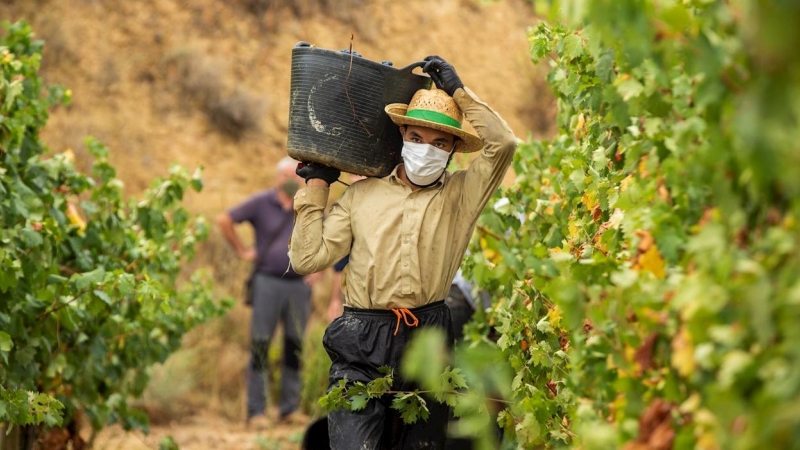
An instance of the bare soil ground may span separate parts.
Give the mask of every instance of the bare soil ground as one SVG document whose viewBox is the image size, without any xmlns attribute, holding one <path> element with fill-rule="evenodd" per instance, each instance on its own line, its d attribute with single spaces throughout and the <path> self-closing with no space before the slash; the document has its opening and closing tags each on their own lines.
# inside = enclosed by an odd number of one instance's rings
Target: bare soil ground
<svg viewBox="0 0 800 450">
<path fill-rule="evenodd" d="M 202 414 L 178 420 L 171 424 L 153 427 L 148 435 L 138 432 L 127 433 L 119 427 L 108 427 L 95 439 L 95 449 L 100 450 L 147 450 L 159 448 L 159 444 L 165 437 L 171 437 L 181 450 L 288 450 L 299 449 L 303 433 L 310 419 L 306 416 L 299 416 L 290 423 L 277 423 L 262 432 L 249 429 L 240 421 L 232 421 L 218 415 L 207 413 Z"/>
</svg>

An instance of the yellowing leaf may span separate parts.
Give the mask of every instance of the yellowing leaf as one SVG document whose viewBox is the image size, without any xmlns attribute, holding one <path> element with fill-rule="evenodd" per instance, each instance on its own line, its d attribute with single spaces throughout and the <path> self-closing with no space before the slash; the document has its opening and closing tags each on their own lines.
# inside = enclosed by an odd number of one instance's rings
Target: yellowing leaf
<svg viewBox="0 0 800 450">
<path fill-rule="evenodd" d="M 79 233 L 83 233 L 86 227 L 86 223 L 80 214 L 76 206 L 72 203 L 68 203 L 66 215 L 70 222 L 72 224 L 78 227 Z"/>
<path fill-rule="evenodd" d="M 562 318 L 562 312 L 560 308 L 556 305 L 548 311 L 547 315 L 549 319 L 549 321 L 554 327 L 558 327 Z"/>
<path fill-rule="evenodd" d="M 697 365 L 694 356 L 694 347 L 691 341 L 691 337 L 687 329 L 684 326 L 674 337 L 671 344 L 672 349 L 671 362 L 672 367 L 676 369 L 679 374 L 685 377 L 690 376 L 695 370 Z"/>
<path fill-rule="evenodd" d="M 578 228 L 575 224 L 571 223 L 569 223 L 568 227 L 569 233 L 569 237 L 573 239 L 577 236 L 578 232 Z"/>
<path fill-rule="evenodd" d="M 635 348 L 625 343 L 624 348 L 624 356 L 626 361 L 629 362 L 633 362 L 636 350 Z"/>
<path fill-rule="evenodd" d="M 796 223 L 795 218 L 789 215 L 786 215 L 783 220 L 782 222 L 782 226 L 786 229 L 790 230 L 794 230 L 795 228 Z"/>
<path fill-rule="evenodd" d="M 614 362 L 612 354 L 608 354 L 606 358 L 606 366 L 608 370 L 612 371 L 616 369 L 617 367 L 616 363 Z"/>
<path fill-rule="evenodd" d="M 693 415 L 693 419 L 698 426 L 697 428 L 698 439 L 696 444 L 696 448 L 704 450 L 719 450 L 719 448 L 714 430 L 718 425 L 718 421 L 716 417 L 712 412 L 705 408 L 703 408 L 696 411 Z"/>
<path fill-rule="evenodd" d="M 483 254 L 485 258 L 495 264 L 499 263 L 502 258 L 500 254 L 495 250 L 489 247 L 489 243 L 485 237 L 481 237 L 479 240 L 481 246 L 483 250 Z"/>
<path fill-rule="evenodd" d="M 649 172 L 647 168 L 647 156 L 643 156 L 640 160 L 638 165 L 638 169 L 639 173 L 642 178 L 648 178 L 649 176 Z"/>
<path fill-rule="evenodd" d="M 587 129 L 584 116 L 581 112 L 577 117 L 575 121 L 574 136 L 577 141 L 581 139 L 587 134 Z"/>
<path fill-rule="evenodd" d="M 687 414 L 695 412 L 699 407 L 701 403 L 701 398 L 697 392 L 691 394 L 689 398 L 682 403 L 679 408 L 680 412 Z"/>
<path fill-rule="evenodd" d="M 592 210 L 598 203 L 594 195 L 594 194 L 587 192 L 581 197 L 581 201 L 585 207 L 589 210 Z"/>
<path fill-rule="evenodd" d="M 648 272 L 652 273 L 656 278 L 663 279 L 666 275 L 665 266 L 665 262 L 662 257 L 656 246 L 652 245 L 642 254 L 638 258 L 633 267 L 636 270 Z"/>
<path fill-rule="evenodd" d="M 715 433 L 710 430 L 700 432 L 697 442 L 696 448 L 702 450 L 719 450 L 719 447 L 717 443 Z"/>
<path fill-rule="evenodd" d="M 634 175 L 630 174 L 624 178 L 620 183 L 620 189 L 621 193 L 626 191 L 633 180 L 633 176 Z"/>
</svg>

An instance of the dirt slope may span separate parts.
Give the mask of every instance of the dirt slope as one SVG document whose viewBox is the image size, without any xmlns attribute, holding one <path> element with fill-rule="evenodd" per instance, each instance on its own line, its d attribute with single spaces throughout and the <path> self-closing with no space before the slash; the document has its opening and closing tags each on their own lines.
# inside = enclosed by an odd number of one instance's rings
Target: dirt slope
<svg viewBox="0 0 800 450">
<path fill-rule="evenodd" d="M 104 430 L 95 440 L 95 447 L 100 450 L 143 450 L 158 449 L 161 442 L 169 437 L 183 450 L 286 450 L 299 448 L 308 419 L 302 418 L 292 423 L 277 424 L 269 429 L 260 431 L 249 430 L 242 423 L 225 419 L 217 415 L 202 413 L 168 425 L 154 426 L 148 435 L 138 432 L 126 433 L 118 427 L 112 427 Z"/>
<path fill-rule="evenodd" d="M 189 203 L 196 211 L 213 215 L 269 182 L 272 177 L 271 163 L 284 154 L 288 111 L 291 47 L 302 39 L 324 48 L 348 48 L 353 33 L 355 49 L 371 60 L 391 60 L 399 67 L 430 54 L 440 54 L 455 65 L 466 84 L 497 109 L 520 137 L 548 132 L 550 121 L 548 96 L 528 57 L 525 30 L 534 22 L 529 4 L 521 0 L 482 3 L 476 0 L 339 1 L 334 7 L 323 1 L 295 1 L 291 7 L 272 6 L 279 1 L 249 0 L 200 0 L 188 2 L 173 0 L 13 0 L 0 4 L 0 17 L 10 20 L 26 18 L 47 42 L 43 71 L 49 81 L 67 85 L 74 91 L 74 104 L 54 112 L 44 137 L 54 151 L 72 148 L 81 158 L 83 136 L 94 135 L 110 146 L 121 177 L 130 193 L 140 192 L 154 176 L 164 174 L 173 161 L 190 167 L 205 166 L 206 191 Z M 234 137 L 219 130 L 232 117 L 240 117 L 246 131 Z"/>
</svg>

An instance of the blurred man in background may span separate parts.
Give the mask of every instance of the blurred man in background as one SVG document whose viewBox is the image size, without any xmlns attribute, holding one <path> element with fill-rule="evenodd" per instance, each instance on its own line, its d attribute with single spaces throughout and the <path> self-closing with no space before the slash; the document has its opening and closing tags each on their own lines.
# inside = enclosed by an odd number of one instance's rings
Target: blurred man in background
<svg viewBox="0 0 800 450">
<path fill-rule="evenodd" d="M 252 307 L 251 338 L 251 354 L 247 372 L 247 425 L 257 429 L 264 429 L 268 424 L 265 413 L 268 373 L 268 352 L 277 324 L 282 323 L 284 328 L 283 354 L 279 408 L 280 420 L 286 419 L 299 407 L 300 387 L 300 355 L 304 331 L 311 307 L 311 285 L 314 275 L 305 278 L 291 270 L 287 253 L 293 225 L 293 197 L 303 180 L 295 174 L 297 161 L 287 157 L 278 162 L 274 188 L 257 193 L 218 217 L 217 222 L 219 229 L 241 259 L 253 262 L 253 273 L 248 281 L 247 304 Z M 251 225 L 255 234 L 255 247 L 245 247 L 233 226 L 245 222 Z"/>
</svg>

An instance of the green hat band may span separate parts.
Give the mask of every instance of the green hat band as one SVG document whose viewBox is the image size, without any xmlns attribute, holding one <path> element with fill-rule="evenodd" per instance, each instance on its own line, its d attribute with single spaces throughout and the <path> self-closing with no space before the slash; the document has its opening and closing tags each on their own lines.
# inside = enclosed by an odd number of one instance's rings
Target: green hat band
<svg viewBox="0 0 800 450">
<path fill-rule="evenodd" d="M 461 124 L 456 120 L 444 114 L 438 112 L 427 110 L 415 109 L 406 111 L 406 117 L 409 117 L 424 120 L 459 129 L 461 129 Z"/>
</svg>

